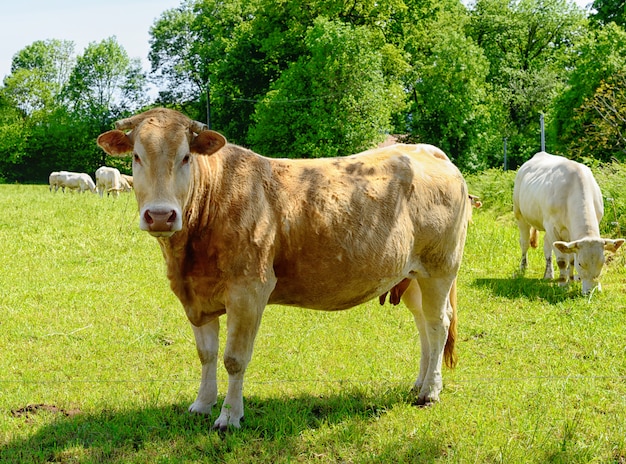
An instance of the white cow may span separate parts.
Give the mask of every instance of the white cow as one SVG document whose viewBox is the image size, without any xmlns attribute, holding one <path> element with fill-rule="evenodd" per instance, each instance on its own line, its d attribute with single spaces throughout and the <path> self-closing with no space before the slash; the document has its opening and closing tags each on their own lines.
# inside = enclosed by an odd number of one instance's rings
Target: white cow
<svg viewBox="0 0 626 464">
<path fill-rule="evenodd" d="M 122 179 L 125 180 L 129 187 L 129 190 L 131 190 L 133 186 L 133 176 L 124 174 L 121 174 Z"/>
<path fill-rule="evenodd" d="M 563 157 L 540 152 L 521 166 L 516 176 L 513 195 L 514 211 L 520 233 L 520 242 L 522 254 L 520 269 L 523 273 L 527 266 L 527 252 L 530 245 L 537 247 L 537 230 L 545 231 L 544 252 L 546 263 L 544 279 L 553 279 L 552 256 L 553 246 L 560 272 L 559 283 L 565 285 L 574 278 L 574 266 L 582 283 L 582 292 L 587 295 L 596 285 L 600 290 L 600 285 L 597 281 L 605 261 L 604 250 L 615 252 L 624 243 L 624 239 L 611 240 L 600 237 L 599 224 L 603 215 L 603 201 L 601 191 L 589 168 L 581 164 Z"/>
<path fill-rule="evenodd" d="M 115 198 L 119 195 L 119 192 L 123 190 L 123 185 L 121 179 L 121 175 L 118 169 L 106 166 L 102 166 L 96 170 L 96 187 L 99 194 L 102 198 L 104 192 L 107 191 L 107 196 L 112 193 Z"/>
<path fill-rule="evenodd" d="M 55 192 L 56 193 L 60 187 L 60 181 L 61 173 L 56 171 L 50 173 L 49 178 L 49 191 L 52 192 L 53 187 Z"/>
<path fill-rule="evenodd" d="M 96 187 L 92 179 L 88 174 L 64 171 L 57 172 L 52 172 L 49 177 L 49 190 L 51 191 L 54 186 L 55 193 L 60 187 L 64 193 L 66 187 L 71 191 L 77 190 L 82 193 L 88 190 L 95 194 Z"/>
<path fill-rule="evenodd" d="M 126 176 L 122 174 L 120 178 L 121 191 L 124 192 L 129 192 L 133 189 L 131 185 L 127 179 L 127 177 L 131 177 L 130 176 Z"/>
</svg>

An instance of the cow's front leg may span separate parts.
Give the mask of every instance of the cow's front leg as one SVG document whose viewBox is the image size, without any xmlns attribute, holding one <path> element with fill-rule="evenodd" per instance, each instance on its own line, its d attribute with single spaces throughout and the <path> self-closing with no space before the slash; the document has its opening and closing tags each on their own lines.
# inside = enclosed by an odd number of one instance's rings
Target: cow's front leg
<svg viewBox="0 0 626 464">
<path fill-rule="evenodd" d="M 553 267 L 552 262 L 552 255 L 553 249 L 552 244 L 552 240 L 549 240 L 548 233 L 546 230 L 546 234 L 544 238 L 544 244 L 543 248 L 545 260 L 546 265 L 544 275 L 544 279 L 549 280 L 553 279 L 554 275 Z"/>
<path fill-rule="evenodd" d="M 228 376 L 228 390 L 221 411 L 220 415 L 214 424 L 214 429 L 225 430 L 230 426 L 239 428 L 244 415 L 243 394 L 243 384 L 245 371 L 252 356 L 254 342 L 261 320 L 262 314 L 274 284 L 261 289 L 244 288 L 237 291 L 231 291 L 227 305 L 227 335 L 224 353 L 224 363 Z"/>
<path fill-rule="evenodd" d="M 198 327 L 192 325 L 198 354 L 202 368 L 201 381 L 197 397 L 193 404 L 189 407 L 189 411 L 193 413 L 204 414 L 210 414 L 213 406 L 217 403 L 217 360 L 219 345 L 219 319 L 217 317 L 205 325 Z"/>
<path fill-rule="evenodd" d="M 574 280 L 573 279 L 574 266 L 569 262 L 574 260 L 574 255 L 570 256 L 561 252 L 555 248 L 555 253 L 557 261 L 557 265 L 559 269 L 559 277 L 558 281 L 560 286 L 566 286 L 570 280 Z"/>
<path fill-rule="evenodd" d="M 569 281 L 572 282 L 575 280 L 580 280 L 575 278 L 578 277 L 574 275 L 575 269 L 575 261 L 576 255 L 570 255 L 568 270 L 568 273 Z"/>
</svg>

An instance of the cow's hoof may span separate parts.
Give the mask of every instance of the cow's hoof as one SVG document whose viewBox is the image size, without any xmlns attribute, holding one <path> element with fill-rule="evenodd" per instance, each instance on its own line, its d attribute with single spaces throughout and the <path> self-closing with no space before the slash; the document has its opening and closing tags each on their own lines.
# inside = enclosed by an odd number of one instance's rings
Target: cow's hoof
<svg viewBox="0 0 626 464">
<path fill-rule="evenodd" d="M 432 406 L 439 401 L 437 400 L 439 399 L 434 399 L 423 397 L 418 396 L 414 403 L 413 404 L 421 408 L 426 408 Z"/>
<path fill-rule="evenodd" d="M 227 418 L 223 418 L 221 416 L 214 422 L 213 429 L 223 433 L 229 430 L 233 429 L 237 429 L 241 428 L 241 424 L 244 420 L 243 415 L 238 421 L 231 421 Z"/>
<path fill-rule="evenodd" d="M 195 401 L 194 403 L 189 406 L 188 411 L 189 413 L 203 415 L 210 415 L 212 411 L 213 404 L 205 403 L 199 401 Z"/>
</svg>

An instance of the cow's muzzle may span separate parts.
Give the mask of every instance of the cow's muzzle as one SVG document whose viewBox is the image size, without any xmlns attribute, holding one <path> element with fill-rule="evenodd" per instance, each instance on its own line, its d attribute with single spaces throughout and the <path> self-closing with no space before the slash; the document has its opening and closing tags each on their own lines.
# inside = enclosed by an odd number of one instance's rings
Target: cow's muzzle
<svg viewBox="0 0 626 464">
<path fill-rule="evenodd" d="M 147 231 L 154 236 L 170 236 L 175 232 L 181 229 L 179 214 L 173 209 L 145 209 L 142 215 L 142 221 L 140 221 L 140 228 Z"/>
</svg>

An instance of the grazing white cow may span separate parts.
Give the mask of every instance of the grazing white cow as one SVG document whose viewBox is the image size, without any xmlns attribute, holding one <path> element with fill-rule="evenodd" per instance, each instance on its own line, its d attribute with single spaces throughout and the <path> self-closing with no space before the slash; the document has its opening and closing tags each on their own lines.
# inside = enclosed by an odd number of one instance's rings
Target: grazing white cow
<svg viewBox="0 0 626 464">
<path fill-rule="evenodd" d="M 99 194 L 102 198 L 104 192 L 106 192 L 107 196 L 111 194 L 115 197 L 117 197 L 124 187 L 121 179 L 121 175 L 118 169 L 116 168 L 106 166 L 102 166 L 97 169 L 95 174 L 96 178 L 96 187 Z"/>
<path fill-rule="evenodd" d="M 71 191 L 77 190 L 81 193 L 88 191 L 95 193 L 96 187 L 92 179 L 88 174 L 64 171 L 60 171 L 58 172 L 52 172 L 49 176 L 49 190 L 52 191 L 53 186 L 56 193 L 60 187 L 64 193 L 66 187 Z"/>
<path fill-rule="evenodd" d="M 219 341 L 219 317 L 227 313 L 227 336 L 223 359 L 229 377 L 228 390 L 215 428 L 239 427 L 244 413 L 242 390 L 244 375 L 253 352 L 253 344 L 266 304 L 292 305 L 320 310 L 339 310 L 353 307 L 390 291 L 395 298 L 402 299 L 414 316 L 421 338 L 421 367 L 414 387 L 419 405 L 437 401 L 442 387 L 442 359 L 450 366 L 455 364 L 454 340 L 456 333 L 456 277 L 461 261 L 471 209 L 467 188 L 461 173 L 440 150 L 428 145 L 395 145 L 342 158 L 299 160 L 265 158 L 244 148 L 227 143 L 223 136 L 177 112 L 160 108 L 116 122 L 117 129 L 100 135 L 97 143 L 111 156 L 132 152 L 134 188 L 140 211 L 140 228 L 156 237 L 164 255 L 171 287 L 183 305 L 193 330 L 203 370 L 198 395 L 189 411 L 208 415 L 217 401 L 216 373 Z"/>
<path fill-rule="evenodd" d="M 520 242 L 522 254 L 520 269 L 523 273 L 527 266 L 527 252 L 530 245 L 537 247 L 537 231 L 545 231 L 544 244 L 544 252 L 546 263 L 544 279 L 553 279 L 552 254 L 553 247 L 560 272 L 559 283 L 565 285 L 574 278 L 575 267 L 582 282 L 582 292 L 587 295 L 596 285 L 600 290 L 600 285 L 597 281 L 605 261 L 604 250 L 615 252 L 624 243 L 624 239 L 605 239 L 600 237 L 599 224 L 603 215 L 603 197 L 590 169 L 586 166 L 563 157 L 539 152 L 520 167 L 515 179 L 513 198 L 514 210 L 520 233 Z"/>
<path fill-rule="evenodd" d="M 61 186 L 60 185 L 60 181 L 61 173 L 56 171 L 54 171 L 50 173 L 49 178 L 49 191 L 52 192 L 53 187 L 54 189 L 55 194 Z"/>
<path fill-rule="evenodd" d="M 123 186 L 123 191 L 128 192 L 132 191 L 133 183 L 133 177 L 125 174 L 121 174 L 121 178 Z"/>
</svg>

